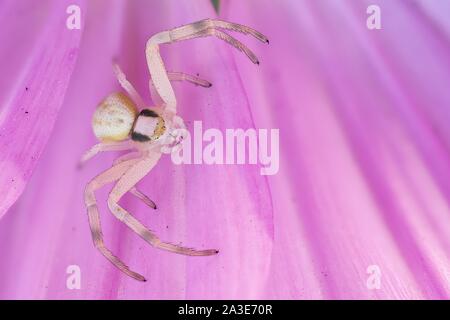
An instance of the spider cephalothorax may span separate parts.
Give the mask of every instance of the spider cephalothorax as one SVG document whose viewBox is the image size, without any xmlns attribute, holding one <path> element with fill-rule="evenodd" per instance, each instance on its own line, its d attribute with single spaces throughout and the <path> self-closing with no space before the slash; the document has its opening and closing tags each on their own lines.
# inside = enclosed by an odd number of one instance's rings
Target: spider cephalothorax
<svg viewBox="0 0 450 320">
<path fill-rule="evenodd" d="M 175 253 L 193 256 L 205 256 L 217 254 L 217 249 L 197 250 L 163 242 L 151 231 L 117 203 L 127 191 L 136 196 L 149 206 L 156 209 L 156 204 L 134 186 L 151 171 L 160 158 L 162 153 L 170 153 L 180 145 L 185 127 L 182 118 L 176 115 L 176 100 L 171 81 L 187 81 L 203 87 L 211 87 L 211 82 L 180 72 L 167 72 L 159 53 L 159 45 L 200 37 L 215 36 L 245 53 L 253 63 L 259 64 L 256 55 L 243 44 L 222 30 L 230 30 L 252 35 L 261 41 L 268 43 L 267 38 L 257 31 L 242 25 L 218 20 L 206 19 L 159 33 L 149 39 L 146 46 L 146 56 L 151 78 L 149 82 L 152 99 L 157 106 L 153 108 L 145 108 L 146 104 L 118 66 L 114 63 L 114 70 L 119 82 L 127 94 L 121 93 L 112 93 L 98 105 L 92 120 L 93 130 L 100 143 L 91 148 L 83 157 L 81 163 L 85 162 L 99 152 L 128 150 L 132 151 L 116 159 L 112 167 L 101 173 L 89 182 L 85 190 L 85 199 L 94 245 L 109 261 L 126 274 L 140 281 L 146 281 L 143 276 L 131 270 L 104 245 L 98 209 L 94 192 L 106 184 L 116 182 L 108 198 L 108 207 L 113 214 L 152 246 Z"/>
<path fill-rule="evenodd" d="M 166 122 L 163 117 L 156 112 L 152 110 L 148 109 L 143 109 L 137 117 L 135 121 L 132 129 L 131 138 L 133 141 L 140 142 L 155 141 L 161 138 L 166 132 Z"/>
</svg>

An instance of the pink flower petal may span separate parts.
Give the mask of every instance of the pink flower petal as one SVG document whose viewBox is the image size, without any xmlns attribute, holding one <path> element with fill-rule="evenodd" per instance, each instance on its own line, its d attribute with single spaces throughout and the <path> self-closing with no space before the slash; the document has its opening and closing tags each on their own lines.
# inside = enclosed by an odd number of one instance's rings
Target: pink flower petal
<svg viewBox="0 0 450 320">
<path fill-rule="evenodd" d="M 0 20 L 2 24 L 0 31 L 1 46 L 0 51 L 0 68 L 3 72 L 0 80 L 0 219 L 21 194 L 46 144 L 52 130 L 75 64 L 82 30 L 69 30 L 66 26 L 66 8 L 74 1 L 1 1 L 0 6 Z M 80 5 L 85 1 L 79 1 Z"/>
<path fill-rule="evenodd" d="M 444 14 L 449 8 L 448 2 L 381 0 L 383 30 L 370 32 L 366 27 L 366 8 L 372 1 L 278 1 L 276 7 L 268 0 L 222 2 L 221 8 L 224 18 L 255 27 L 270 37 L 271 45 L 266 47 L 247 37 L 241 37 L 260 57 L 261 66 L 255 68 L 244 56 L 215 39 L 201 39 L 164 47 L 160 50 L 170 70 L 199 74 L 214 83 L 211 90 L 175 83 L 180 112 L 192 131 L 193 120 L 202 120 L 205 128 L 280 128 L 281 168 L 276 176 L 261 177 L 257 166 L 174 165 L 166 156 L 138 186 L 159 204 L 156 212 L 128 196 L 121 203 L 165 240 L 199 248 L 219 248 L 219 256 L 199 258 L 178 256 L 153 249 L 111 216 L 106 208 L 107 189 L 98 193 L 105 239 L 108 246 L 128 264 L 149 279 L 144 285 L 128 278 L 113 267 L 93 248 L 82 198 L 85 183 L 110 165 L 116 154 L 101 155 L 80 172 L 75 166 L 82 153 L 95 142 L 89 122 L 96 104 L 108 93 L 119 89 L 110 66 L 115 57 L 147 100 L 148 73 L 143 52 L 146 39 L 155 32 L 214 15 L 209 1 L 90 1 L 80 57 L 50 142 L 24 194 L 0 222 L 0 298 L 302 298 L 401 299 L 450 298 L 449 168 L 449 60 L 448 40 L 450 25 Z M 0 142 L 14 148 L 44 146 L 42 135 L 18 146 L 15 136 L 44 131 L 44 118 L 33 117 L 33 128 L 17 126 L 26 120 L 3 115 L 19 113 L 9 102 L 28 98 L 21 88 L 32 80 L 30 89 L 38 85 L 44 74 L 36 61 L 37 35 L 20 43 L 0 31 L 6 45 L 0 49 L 0 58 L 10 55 L 10 81 L 0 80 L 1 122 L 10 137 Z M 81 290 L 68 290 L 66 269 L 73 264 L 81 267 Z M 23 178 L 21 162 L 12 156 L 2 163 L 1 179 L 9 173 Z M 30 14 L 33 28 L 44 39 L 59 28 Z M 381 271 L 380 289 L 374 291 L 368 284 L 373 265 Z M 11 1 L 0 4 L 0 17 L 12 31 L 15 23 L 1 8 L 15 7 Z M 0 194 L 11 191 L 10 181 L 0 180 Z M 25 46 L 13 56 L 9 47 Z M 25 105 L 33 105 L 42 96 L 38 94 Z M 54 77 L 68 80 L 68 71 Z M 50 109 L 36 106 L 42 115 Z M 50 88 L 42 84 L 39 93 Z"/>
<path fill-rule="evenodd" d="M 159 205 L 155 212 L 127 195 L 122 204 L 165 240 L 197 248 L 217 248 L 221 253 L 211 257 L 185 257 L 154 249 L 113 217 L 106 209 L 106 189 L 98 193 L 106 245 L 131 267 L 147 277 L 147 283 L 140 283 L 124 275 L 113 266 L 93 247 L 83 200 L 84 187 L 89 180 L 109 166 L 117 154 L 101 155 L 80 171 L 75 167 L 83 152 L 96 142 L 90 126 L 91 117 L 97 103 L 108 94 L 119 89 L 111 68 L 112 59 L 116 58 L 143 96 L 149 100 L 147 83 L 149 77 L 144 55 L 145 41 L 156 32 L 215 15 L 209 1 L 97 1 L 89 2 L 87 21 L 78 63 L 64 104 L 47 148 L 25 193 L 0 224 L 0 240 L 2 255 L 0 266 L 0 298 L 257 298 L 263 295 L 272 256 L 271 247 L 273 239 L 272 206 L 266 178 L 260 175 L 259 166 L 221 166 L 195 165 L 175 166 L 166 155 L 155 168 L 138 186 Z M 202 120 L 205 128 L 250 128 L 254 127 L 240 79 L 231 53 L 233 49 L 215 38 L 194 40 L 160 49 L 170 70 L 199 74 L 213 83 L 213 88 L 207 89 L 183 83 L 175 84 L 180 113 L 191 130 L 194 120 Z M 71 265 L 80 265 L 82 284 L 81 290 L 69 290 L 66 286 L 66 268 Z M 252 43 L 255 53 L 267 49 L 265 45 Z"/>
<path fill-rule="evenodd" d="M 449 298 L 450 251 L 450 211 L 449 122 L 450 82 L 448 37 L 450 26 L 445 16 L 449 7 L 446 1 L 375 1 L 382 9 L 383 30 L 369 31 L 366 26 L 366 8 L 374 1 L 279 1 L 275 7 L 271 1 L 224 1 L 221 13 L 228 20 L 240 21 L 259 29 L 269 37 L 271 45 L 261 56 L 261 69 L 253 70 L 237 54 L 238 68 L 243 80 L 257 127 L 280 127 L 280 173 L 269 180 L 274 206 L 275 238 L 270 276 L 265 292 L 268 298 L 319 298 L 386 299 Z M 373 291 L 366 285 L 369 279 L 368 268 L 374 265 L 381 271 L 381 288 Z"/>
</svg>

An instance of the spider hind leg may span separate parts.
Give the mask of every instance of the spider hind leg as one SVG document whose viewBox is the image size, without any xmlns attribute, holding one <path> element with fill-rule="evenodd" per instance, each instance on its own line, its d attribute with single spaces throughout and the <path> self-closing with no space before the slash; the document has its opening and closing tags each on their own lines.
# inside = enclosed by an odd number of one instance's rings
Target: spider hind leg
<svg viewBox="0 0 450 320">
<path fill-rule="evenodd" d="M 107 248 L 104 243 L 100 220 L 99 212 L 95 196 L 95 191 L 107 184 L 119 179 L 137 160 L 130 160 L 119 164 L 108 169 L 89 182 L 85 190 L 85 204 L 87 208 L 88 217 L 94 245 L 105 258 L 106 258 L 115 266 L 120 270 L 129 276 L 139 281 L 146 281 L 146 279 L 140 274 L 133 271 Z"/>
<path fill-rule="evenodd" d="M 178 246 L 173 244 L 161 241 L 156 235 L 117 203 L 124 194 L 134 187 L 137 182 L 147 175 L 150 170 L 155 166 L 161 155 L 160 153 L 151 153 L 127 170 L 127 172 L 121 177 L 112 190 L 108 199 L 108 206 L 110 210 L 116 218 L 123 222 L 132 230 L 147 242 L 156 248 L 180 254 L 192 256 L 205 256 L 217 254 L 219 252 L 213 249 L 203 250 L 197 250 L 190 248 Z"/>
</svg>

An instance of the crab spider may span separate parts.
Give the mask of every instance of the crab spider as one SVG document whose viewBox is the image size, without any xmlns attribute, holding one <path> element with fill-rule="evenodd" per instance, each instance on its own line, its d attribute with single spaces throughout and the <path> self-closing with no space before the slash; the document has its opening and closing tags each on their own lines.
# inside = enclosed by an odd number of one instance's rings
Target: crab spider
<svg viewBox="0 0 450 320">
<path fill-rule="evenodd" d="M 87 184 L 84 198 L 94 245 L 105 257 L 124 273 L 140 281 L 146 281 L 143 276 L 131 270 L 104 245 L 98 209 L 94 192 L 106 184 L 116 182 L 108 197 L 108 207 L 115 217 L 121 221 L 151 245 L 157 248 L 176 253 L 191 256 L 206 256 L 218 254 L 218 249 L 196 250 L 161 241 L 157 236 L 117 203 L 128 191 L 150 207 L 156 209 L 156 204 L 134 186 L 154 168 L 163 153 L 169 153 L 179 146 L 183 138 L 184 122 L 176 113 L 176 100 L 171 81 L 186 81 L 204 87 L 211 87 L 209 82 L 194 76 L 179 72 L 167 72 L 159 52 L 159 45 L 200 37 L 215 36 L 245 53 L 253 63 L 259 64 L 256 55 L 243 44 L 223 31 L 229 30 L 251 35 L 263 42 L 269 43 L 266 37 L 254 29 L 238 24 L 218 20 L 207 19 L 158 33 L 151 37 L 146 44 L 146 58 L 151 77 L 149 87 L 154 106 L 147 109 L 144 101 L 117 64 L 112 65 L 119 82 L 126 94 L 120 92 L 111 94 L 98 105 L 93 117 L 92 126 L 95 135 L 101 142 L 93 147 L 81 158 L 81 164 L 99 153 L 107 151 L 131 151 L 116 159 L 111 167 L 97 176 Z"/>
</svg>

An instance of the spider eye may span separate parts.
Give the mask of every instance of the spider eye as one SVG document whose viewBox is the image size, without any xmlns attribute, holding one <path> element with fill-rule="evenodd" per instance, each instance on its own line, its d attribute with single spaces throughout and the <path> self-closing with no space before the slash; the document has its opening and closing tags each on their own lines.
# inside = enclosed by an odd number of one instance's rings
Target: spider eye
<svg viewBox="0 0 450 320">
<path fill-rule="evenodd" d="M 158 113 L 155 112 L 155 111 L 148 109 L 143 109 L 139 114 L 140 116 L 151 117 L 155 118 L 159 117 Z"/>
</svg>

